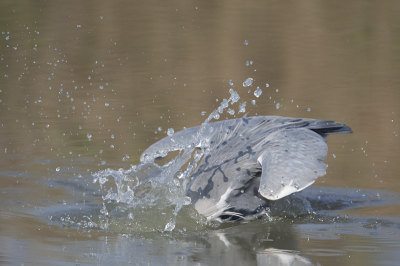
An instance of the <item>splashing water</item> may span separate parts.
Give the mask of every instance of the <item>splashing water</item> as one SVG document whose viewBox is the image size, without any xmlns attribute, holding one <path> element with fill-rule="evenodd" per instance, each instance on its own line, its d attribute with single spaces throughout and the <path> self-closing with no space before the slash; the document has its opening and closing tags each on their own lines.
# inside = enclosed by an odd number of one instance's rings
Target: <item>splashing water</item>
<svg viewBox="0 0 400 266">
<path fill-rule="evenodd" d="M 229 99 L 223 99 L 219 107 L 210 114 L 195 134 L 189 137 L 187 142 L 183 144 L 177 144 L 174 140 L 174 133 L 172 129 L 168 129 L 167 133 L 173 144 L 170 148 L 153 152 L 148 154 L 142 154 L 140 163 L 126 170 L 122 169 L 117 170 L 109 169 L 93 173 L 94 183 L 99 183 L 101 190 L 107 192 L 102 198 L 106 204 L 101 212 L 106 218 L 113 219 L 121 216 L 130 221 L 130 230 L 143 230 L 173 231 L 176 226 L 176 217 L 184 206 L 190 205 L 191 199 L 186 196 L 185 189 L 191 174 L 204 154 L 209 152 L 205 139 L 208 134 L 214 131 L 209 122 L 213 119 L 218 119 L 227 107 L 237 102 L 240 98 L 239 94 L 231 88 L 229 91 L 231 95 Z M 170 151 L 181 150 L 178 155 L 164 165 L 160 166 L 153 161 L 158 157 L 165 157 Z M 192 208 L 187 216 L 201 226 L 202 221 Z M 103 223 L 103 227 L 107 229 L 111 222 Z M 245 103 L 242 103 L 239 111 L 245 107 Z M 195 151 L 196 147 L 202 149 Z"/>
</svg>

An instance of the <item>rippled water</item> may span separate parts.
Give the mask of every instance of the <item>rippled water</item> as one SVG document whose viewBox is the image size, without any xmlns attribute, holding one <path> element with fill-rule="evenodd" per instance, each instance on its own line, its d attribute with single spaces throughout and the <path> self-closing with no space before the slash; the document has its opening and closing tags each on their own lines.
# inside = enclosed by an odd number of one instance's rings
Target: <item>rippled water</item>
<svg viewBox="0 0 400 266">
<path fill-rule="evenodd" d="M 268 1 L 212 3 L 203 2 L 127 1 L 90 3 L 81 1 L 5 1 L 0 4 L 0 265 L 106 265 L 113 264 L 160 265 L 397 265 L 400 259 L 399 172 L 400 90 L 400 63 L 398 27 L 400 6 L 398 1 L 304 2 L 284 2 Z M 197 154 L 192 146 L 161 159 L 148 158 L 140 162 L 142 152 L 157 141 L 183 129 L 200 125 L 210 117 L 221 120 L 244 116 L 269 115 L 335 120 L 350 126 L 354 134 L 328 137 L 327 174 L 306 190 L 273 203 L 268 214 L 261 219 L 241 224 L 207 222 L 191 205 L 183 190 L 185 179 L 204 150 Z M 230 88 L 241 96 L 235 104 L 228 103 Z M 224 113 L 217 112 L 222 105 Z"/>
</svg>

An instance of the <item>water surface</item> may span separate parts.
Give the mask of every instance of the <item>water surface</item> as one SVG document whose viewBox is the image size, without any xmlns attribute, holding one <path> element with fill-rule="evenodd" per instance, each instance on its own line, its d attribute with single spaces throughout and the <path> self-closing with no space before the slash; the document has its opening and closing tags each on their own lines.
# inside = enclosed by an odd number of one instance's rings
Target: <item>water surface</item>
<svg viewBox="0 0 400 266">
<path fill-rule="evenodd" d="M 330 265 L 397 265 L 399 260 L 399 159 L 400 40 L 398 32 L 400 4 L 396 1 L 356 1 L 348 2 L 312 1 L 307 3 L 270 1 L 205 3 L 201 2 L 127 1 L 93 3 L 77 1 L 1 1 L 0 6 L 0 206 L 0 265 L 108 265 L 112 263 L 140 265 Z M 166 136 L 170 127 L 176 131 L 201 124 L 229 95 L 229 88 L 240 93 L 240 101 L 230 107 L 236 114 L 223 113 L 220 120 L 242 116 L 239 105 L 245 102 L 247 115 L 273 115 L 333 120 L 350 125 L 354 134 L 328 137 L 327 175 L 318 179 L 312 187 L 272 207 L 270 215 L 253 222 L 239 225 L 207 223 L 188 205 L 183 205 L 175 217 L 175 205 L 167 203 L 164 212 L 160 203 L 137 211 L 128 203 L 105 198 L 116 189 L 115 178 L 119 168 L 126 172 L 139 163 L 140 155 L 149 145 Z M 104 186 L 92 180 L 103 170 L 112 172 Z M 172 231 L 165 231 L 165 226 L 175 218 L 176 225 Z M 260 97 L 253 95 L 258 86 L 263 91 Z M 174 157 L 156 163 L 161 166 Z"/>
</svg>

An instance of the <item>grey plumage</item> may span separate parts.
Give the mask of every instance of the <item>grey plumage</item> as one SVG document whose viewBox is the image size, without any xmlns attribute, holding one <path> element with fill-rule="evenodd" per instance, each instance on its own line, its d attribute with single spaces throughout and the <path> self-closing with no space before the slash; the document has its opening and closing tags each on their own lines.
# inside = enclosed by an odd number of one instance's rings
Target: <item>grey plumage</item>
<svg viewBox="0 0 400 266">
<path fill-rule="evenodd" d="M 279 199 L 309 186 L 320 176 L 325 174 L 326 166 L 322 161 L 327 156 L 327 146 L 325 138 L 331 133 L 351 133 L 351 129 L 343 124 L 324 120 L 302 119 L 273 116 L 259 116 L 221 121 L 208 124 L 201 134 L 201 143 L 194 143 L 198 146 L 208 146 L 209 153 L 205 155 L 192 175 L 186 187 L 186 193 L 191 199 L 196 210 L 210 220 L 235 221 L 255 218 L 262 215 L 270 200 Z M 142 154 L 140 161 L 144 162 L 159 157 L 163 157 L 170 151 L 182 149 L 189 144 L 199 140 L 198 135 L 199 127 L 194 127 L 175 133 L 172 137 L 167 137 L 152 145 Z"/>
</svg>

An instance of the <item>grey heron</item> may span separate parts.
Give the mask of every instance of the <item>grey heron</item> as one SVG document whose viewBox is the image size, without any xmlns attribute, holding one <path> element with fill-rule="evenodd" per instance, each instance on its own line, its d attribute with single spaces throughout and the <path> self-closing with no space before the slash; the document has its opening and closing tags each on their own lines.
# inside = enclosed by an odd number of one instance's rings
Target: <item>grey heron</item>
<svg viewBox="0 0 400 266">
<path fill-rule="evenodd" d="M 313 184 L 317 178 L 326 174 L 327 165 L 322 161 L 326 158 L 328 149 L 326 139 L 329 134 L 344 133 L 352 133 L 351 129 L 344 124 L 326 120 L 304 119 L 273 116 L 256 116 L 220 121 L 208 124 L 201 137 L 201 143 L 197 143 L 198 147 L 207 147 L 207 151 L 192 174 L 186 186 L 186 195 L 191 198 L 191 202 L 197 211 L 209 220 L 228 221 L 240 221 L 257 218 L 264 214 L 269 202 L 277 200 L 296 192 L 300 191 Z M 194 127 L 180 131 L 157 142 L 144 151 L 141 157 L 142 162 L 149 158 L 163 157 L 170 151 L 182 149 L 189 143 L 194 142 L 201 127 Z"/>
</svg>

